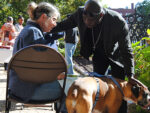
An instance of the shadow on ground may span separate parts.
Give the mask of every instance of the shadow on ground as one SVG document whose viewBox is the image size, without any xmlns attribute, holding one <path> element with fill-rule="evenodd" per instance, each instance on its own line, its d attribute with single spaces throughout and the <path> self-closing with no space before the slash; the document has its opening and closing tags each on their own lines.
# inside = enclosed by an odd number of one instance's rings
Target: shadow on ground
<svg viewBox="0 0 150 113">
<path fill-rule="evenodd" d="M 12 102 L 11 104 L 11 108 L 10 111 L 17 110 L 15 109 L 20 109 L 21 111 L 22 105 L 21 104 L 17 104 Z M 5 111 L 5 100 L 0 100 L 0 113 Z"/>
</svg>

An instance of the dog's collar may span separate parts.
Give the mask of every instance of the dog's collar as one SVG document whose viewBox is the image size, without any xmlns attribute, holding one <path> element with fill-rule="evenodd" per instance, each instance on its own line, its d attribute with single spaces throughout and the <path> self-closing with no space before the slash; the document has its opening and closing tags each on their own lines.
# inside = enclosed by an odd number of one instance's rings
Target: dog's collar
<svg viewBox="0 0 150 113">
<path fill-rule="evenodd" d="M 124 94 L 118 82 L 111 76 L 102 75 L 95 72 L 91 72 L 90 71 L 89 76 L 94 77 L 106 77 L 111 79 L 117 86 L 120 90 L 124 98 Z"/>
</svg>

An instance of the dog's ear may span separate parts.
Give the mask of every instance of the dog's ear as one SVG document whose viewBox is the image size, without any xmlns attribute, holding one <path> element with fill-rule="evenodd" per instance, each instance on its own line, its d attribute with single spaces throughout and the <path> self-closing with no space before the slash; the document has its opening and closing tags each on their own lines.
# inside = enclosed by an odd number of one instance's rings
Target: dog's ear
<svg viewBox="0 0 150 113">
<path fill-rule="evenodd" d="M 141 90 L 140 86 L 136 85 L 135 85 L 133 86 L 132 86 L 131 90 L 136 98 L 138 98 L 140 90 Z"/>
</svg>

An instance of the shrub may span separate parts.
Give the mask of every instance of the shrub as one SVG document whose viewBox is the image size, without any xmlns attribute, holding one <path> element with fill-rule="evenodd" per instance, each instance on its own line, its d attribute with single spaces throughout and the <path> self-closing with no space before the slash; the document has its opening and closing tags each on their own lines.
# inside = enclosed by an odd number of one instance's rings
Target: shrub
<svg viewBox="0 0 150 113">
<path fill-rule="evenodd" d="M 150 38 L 146 37 L 143 38 L 139 41 L 133 44 L 132 44 L 134 56 L 135 64 L 135 74 L 136 78 L 146 85 L 149 89 L 150 87 L 150 45 L 145 44 L 141 45 L 141 42 L 146 41 L 146 42 L 148 41 L 149 43 L 150 39 Z M 132 109 L 130 113 L 150 113 L 149 111 L 143 109 L 142 110 L 140 106 L 135 106 L 135 108 L 133 112 Z"/>
<path fill-rule="evenodd" d="M 65 56 L 65 43 L 63 38 L 60 38 L 59 41 L 58 51 L 64 56 Z M 80 56 L 80 42 L 78 42 L 75 52 L 73 56 L 74 56 L 77 57 L 75 56 Z"/>
<path fill-rule="evenodd" d="M 150 81 L 150 46 L 146 46 L 146 44 L 140 45 L 143 40 L 150 40 L 150 38 L 144 37 L 146 38 L 141 38 L 143 39 L 139 41 L 133 44 L 132 44 L 134 56 L 135 62 L 135 74 L 137 78 L 141 81 L 147 86 L 150 88 L 150 83 L 149 85 Z"/>
</svg>

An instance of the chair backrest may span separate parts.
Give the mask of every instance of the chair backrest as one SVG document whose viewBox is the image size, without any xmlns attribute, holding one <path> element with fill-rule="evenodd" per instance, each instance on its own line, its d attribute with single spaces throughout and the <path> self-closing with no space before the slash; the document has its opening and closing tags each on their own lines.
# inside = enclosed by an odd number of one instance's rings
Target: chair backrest
<svg viewBox="0 0 150 113">
<path fill-rule="evenodd" d="M 39 44 L 35 44 L 22 49 L 15 54 L 11 59 L 8 65 L 8 74 L 11 68 L 12 69 L 16 72 L 20 79 L 27 82 L 38 83 L 43 83 L 50 82 L 58 79 L 57 78 L 57 77 L 60 73 L 65 72 L 66 75 L 67 71 L 67 66 L 65 61 L 63 57 L 60 53 L 53 49 L 47 46 Z"/>
</svg>

